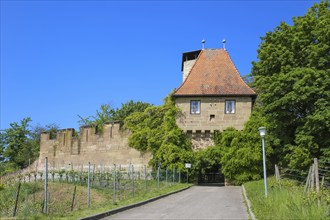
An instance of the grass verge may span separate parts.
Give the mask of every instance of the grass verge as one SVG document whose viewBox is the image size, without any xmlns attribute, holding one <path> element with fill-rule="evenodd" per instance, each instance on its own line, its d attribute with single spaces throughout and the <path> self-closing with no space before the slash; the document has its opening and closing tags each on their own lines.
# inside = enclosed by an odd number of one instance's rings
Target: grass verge
<svg viewBox="0 0 330 220">
<path fill-rule="evenodd" d="M 291 180 L 281 180 L 281 190 L 275 178 L 268 178 L 268 197 L 265 199 L 264 190 L 264 185 L 263 180 L 250 182 L 244 184 L 248 198 L 251 201 L 252 209 L 257 219 L 330 219 L 330 191 L 323 189 L 320 194 L 320 206 L 318 206 L 318 201 L 316 193 L 313 191 L 307 194 L 304 194 L 304 188 Z"/>
<path fill-rule="evenodd" d="M 21 188 L 16 218 L 19 219 L 76 219 L 97 214 L 125 206 L 143 201 L 166 194 L 182 189 L 189 186 L 189 184 L 181 184 L 177 183 L 173 184 L 161 182 L 158 190 L 158 186 L 157 181 L 148 181 L 148 190 L 146 191 L 144 181 L 136 181 L 135 186 L 134 198 L 131 190 L 123 185 L 121 190 L 116 191 L 116 204 L 113 204 L 113 190 L 110 188 L 91 188 L 91 205 L 88 209 L 87 202 L 87 187 L 84 185 L 76 185 L 76 195 L 73 210 L 72 212 L 71 210 L 73 190 L 75 185 L 71 183 L 57 182 L 49 182 L 49 190 L 48 215 L 41 214 L 43 207 L 43 182 L 23 183 Z M 18 184 L 13 184 L 15 185 L 3 187 L 0 191 L 0 218 L 7 218 L 12 216 L 14 204 L 15 204 L 14 200 Z"/>
</svg>

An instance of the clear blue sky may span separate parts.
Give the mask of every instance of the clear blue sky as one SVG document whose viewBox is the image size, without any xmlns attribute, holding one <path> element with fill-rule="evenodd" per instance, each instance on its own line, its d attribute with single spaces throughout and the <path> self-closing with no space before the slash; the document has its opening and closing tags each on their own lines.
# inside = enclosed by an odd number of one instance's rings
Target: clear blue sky
<svg viewBox="0 0 330 220">
<path fill-rule="evenodd" d="M 221 48 L 223 37 L 228 41 L 226 47 L 242 76 L 251 72 L 251 61 L 257 60 L 257 51 L 261 36 L 275 28 L 282 21 L 292 24 L 292 17 L 304 15 L 315 1 L 164 1 L 158 2 L 144 1 L 7 1 L 1 0 L 1 118 L 0 129 L 8 128 L 10 122 L 17 122 L 26 117 L 30 117 L 33 121 L 30 125 L 56 123 L 62 128 L 78 128 L 78 115 L 85 116 L 94 115 L 99 106 L 104 103 L 117 107 L 131 99 L 143 101 L 158 105 L 162 104 L 162 99 L 181 83 L 181 56 L 183 52 L 201 49 L 201 39 L 206 39 L 206 48 Z"/>
</svg>

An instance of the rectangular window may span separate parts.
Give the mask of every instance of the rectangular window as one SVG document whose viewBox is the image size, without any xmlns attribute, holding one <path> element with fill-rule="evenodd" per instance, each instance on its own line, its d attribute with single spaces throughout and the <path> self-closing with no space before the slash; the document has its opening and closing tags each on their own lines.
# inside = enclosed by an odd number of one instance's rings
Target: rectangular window
<svg viewBox="0 0 330 220">
<path fill-rule="evenodd" d="M 200 103 L 202 103 L 198 100 L 194 100 L 190 101 L 190 113 L 193 114 L 200 114 Z"/>
<path fill-rule="evenodd" d="M 234 114 L 235 112 L 235 106 L 236 108 L 235 104 L 236 104 L 235 100 L 226 100 L 225 103 L 225 113 L 228 114 Z"/>
</svg>

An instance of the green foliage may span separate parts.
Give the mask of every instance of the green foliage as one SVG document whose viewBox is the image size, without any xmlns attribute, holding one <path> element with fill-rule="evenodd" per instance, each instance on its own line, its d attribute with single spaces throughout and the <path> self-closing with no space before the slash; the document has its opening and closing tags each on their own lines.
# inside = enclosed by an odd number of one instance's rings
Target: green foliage
<svg viewBox="0 0 330 220">
<path fill-rule="evenodd" d="M 29 124 L 32 120 L 29 118 L 25 118 L 20 121 L 20 123 L 14 122 L 10 124 L 10 128 L 6 129 L 0 133 L 0 173 L 1 175 L 12 172 L 20 168 L 20 169 L 28 166 L 30 161 L 31 163 L 38 158 L 39 154 L 40 134 L 45 131 L 56 133 L 58 126 L 54 124 L 47 125 L 43 127 L 39 125 L 33 128 L 30 127 Z"/>
<path fill-rule="evenodd" d="M 310 163 L 310 159 L 314 157 L 322 157 L 330 152 L 330 72 L 330 12 L 329 8 L 330 4 L 326 1 L 315 5 L 309 9 L 306 15 L 299 17 L 293 19 L 293 25 L 291 26 L 283 22 L 271 32 L 266 33 L 266 36 L 262 37 L 262 42 L 258 51 L 258 61 L 253 63 L 252 74 L 254 78 L 254 85 L 259 95 L 258 99 L 262 105 L 262 110 L 267 117 L 268 127 L 272 132 L 274 139 L 281 139 L 280 144 L 273 146 L 280 163 L 287 164 L 292 168 L 298 169 L 307 167 Z"/>
<path fill-rule="evenodd" d="M 133 113 L 136 112 L 142 112 L 147 108 L 151 106 L 151 104 L 144 102 L 139 101 L 135 102 L 132 100 L 122 104 L 121 108 L 117 108 L 114 112 L 113 115 L 112 120 L 117 121 L 122 121 L 127 117 Z"/>
<path fill-rule="evenodd" d="M 102 132 L 102 131 L 104 124 L 109 122 L 116 121 L 122 121 L 127 117 L 133 113 L 136 112 L 143 112 L 147 107 L 152 106 L 148 103 L 147 103 L 139 101 L 135 102 L 131 100 L 126 103 L 123 103 L 121 107 L 116 109 L 112 108 L 109 104 L 103 104 L 100 106 L 100 110 L 97 110 L 95 116 L 89 116 L 85 118 L 79 115 L 77 116 L 81 119 L 77 122 L 82 126 L 86 125 L 95 126 L 98 128 L 98 132 Z"/>
<path fill-rule="evenodd" d="M 29 129 L 29 122 L 32 120 L 29 118 L 25 118 L 19 123 L 15 122 L 10 124 L 11 127 L 2 132 L 1 145 L 4 150 L 3 153 L 3 157 L 7 159 L 6 163 L 11 163 L 21 168 L 28 166 L 28 158 L 36 158 L 38 155 L 38 150 L 37 146 L 32 143 L 29 137 L 31 132 Z"/>
<path fill-rule="evenodd" d="M 219 146 L 210 146 L 210 147 L 195 152 L 195 161 L 194 166 L 193 168 L 197 171 L 195 172 L 200 172 L 202 173 L 207 171 L 210 172 L 217 172 L 219 171 L 221 167 L 220 162 L 222 154 L 221 155 L 222 152 Z"/>
<path fill-rule="evenodd" d="M 45 132 L 49 132 L 50 134 L 50 139 L 52 139 L 56 138 L 57 132 L 59 129 L 59 125 L 58 125 L 54 123 L 50 123 L 52 124 L 48 124 L 44 126 L 43 126 L 39 124 L 33 127 L 32 128 L 30 135 L 31 139 L 35 141 L 39 146 L 40 142 L 41 133 Z"/>
<path fill-rule="evenodd" d="M 249 81 L 259 94 L 253 113 L 242 131 L 238 131 L 229 128 L 222 133 L 220 142 L 218 136 L 215 143 L 221 147 L 221 159 L 222 171 L 228 179 L 237 184 L 251 180 L 256 180 L 262 177 L 262 157 L 261 140 L 257 127 L 265 126 L 268 130 L 266 140 L 267 167 L 273 167 L 272 164 L 276 163 L 296 169 L 304 169 L 310 165 L 311 157 L 325 158 L 330 155 L 330 138 L 329 134 L 330 128 L 330 33 L 330 21 L 329 2 L 322 2 L 313 6 L 305 16 L 294 18 L 292 27 L 283 22 L 272 32 L 268 32 L 262 40 L 258 53 L 259 61 L 253 63 L 252 75 L 254 79 Z"/>
<path fill-rule="evenodd" d="M 152 166 L 156 167 L 161 163 L 162 167 L 174 168 L 184 170 L 184 163 L 192 161 L 193 154 L 190 142 L 182 130 L 177 126 L 176 121 L 177 117 L 179 117 L 180 113 L 174 102 L 173 97 L 169 96 L 165 99 L 164 105 L 160 106 L 152 106 L 147 108 L 142 112 L 135 112 L 125 119 L 125 127 L 132 131 L 132 134 L 129 138 L 129 145 L 138 150 L 144 152 L 152 152 L 153 157 L 150 163 Z"/>
<path fill-rule="evenodd" d="M 218 130 L 214 130 L 213 140 L 216 146 L 219 146 L 221 142 L 222 136 L 221 132 Z"/>
<path fill-rule="evenodd" d="M 99 129 L 98 131 L 102 132 L 103 125 L 108 122 L 112 121 L 112 118 L 114 113 L 114 109 L 108 104 L 103 104 L 100 106 L 100 110 L 97 110 L 95 116 L 89 116 L 85 118 L 79 115 L 77 116 L 81 119 L 77 122 L 82 126 L 88 125 L 91 126 L 95 126 Z"/>
<path fill-rule="evenodd" d="M 267 126 L 266 122 L 266 118 L 262 114 L 257 107 L 253 112 L 251 116 L 249 121 L 244 125 L 244 130 L 238 131 L 232 128 L 229 128 L 223 131 L 219 149 L 222 156 L 220 160 L 222 167 L 222 173 L 226 176 L 227 180 L 235 184 L 240 184 L 247 181 L 260 179 L 262 176 L 262 154 L 261 139 L 258 130 L 259 127 L 263 126 Z M 266 155 L 270 158 L 273 153 L 270 143 L 270 139 L 267 139 L 266 144 Z"/>
</svg>

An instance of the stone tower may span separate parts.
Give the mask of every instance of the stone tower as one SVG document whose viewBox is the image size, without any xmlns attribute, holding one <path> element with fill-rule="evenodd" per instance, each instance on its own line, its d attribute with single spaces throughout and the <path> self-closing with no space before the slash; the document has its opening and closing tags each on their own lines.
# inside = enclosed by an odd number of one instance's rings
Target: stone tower
<svg viewBox="0 0 330 220">
<path fill-rule="evenodd" d="M 182 62 L 183 82 L 173 95 L 177 106 L 183 111 L 183 117 L 177 120 L 178 126 L 185 131 L 192 140 L 193 144 L 196 149 L 203 148 L 214 144 L 211 137 L 215 130 L 222 131 L 229 127 L 233 127 L 239 130 L 243 129 L 244 124 L 248 119 L 251 113 L 253 103 L 257 95 L 243 80 L 231 59 L 228 53 L 225 49 L 205 49 L 183 53 Z"/>
</svg>

